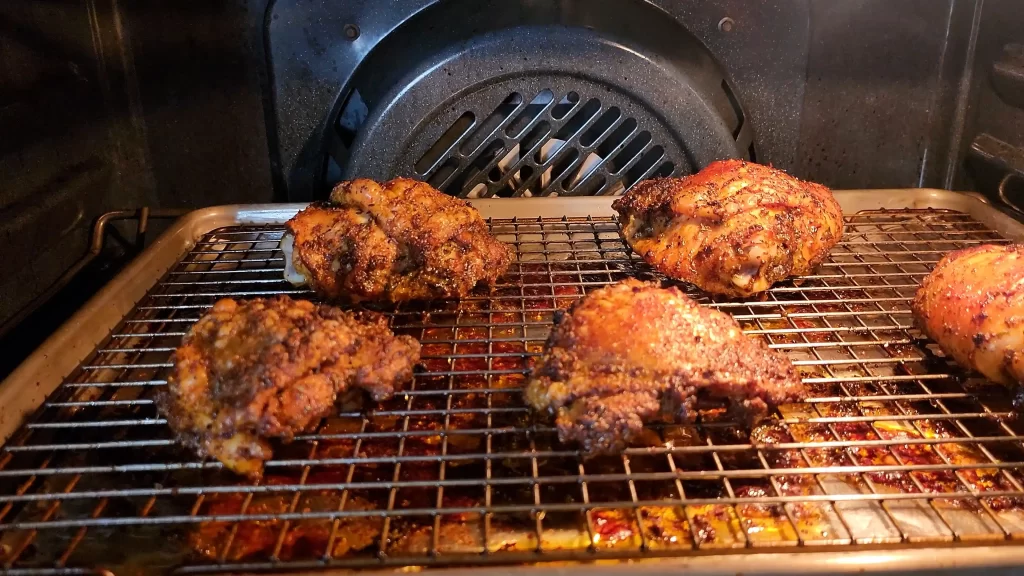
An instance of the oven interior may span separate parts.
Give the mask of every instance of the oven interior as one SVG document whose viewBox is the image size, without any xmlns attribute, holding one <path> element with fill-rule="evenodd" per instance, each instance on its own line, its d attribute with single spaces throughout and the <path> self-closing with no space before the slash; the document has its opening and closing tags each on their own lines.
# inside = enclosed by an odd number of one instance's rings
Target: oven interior
<svg viewBox="0 0 1024 576">
<path fill-rule="evenodd" d="M 745 157 L 836 188 L 929 188 L 973 191 L 1018 220 L 1024 205 L 1024 16 L 1014 0 L 814 0 L 743 2 L 737 0 L 371 1 L 226 0 L 200 3 L 91 1 L 78 5 L 31 0 L 0 5 L 0 226 L 8 272 L 0 281 L 0 375 L 6 375 L 181 214 L 210 205 L 319 200 L 341 178 L 408 175 L 464 198 L 535 202 L 537 197 L 614 195 L 646 177 L 690 174 L 715 158 Z M 181 333 L 219 296 L 297 293 L 281 281 L 280 223 L 211 229 L 153 286 L 95 352 L 68 376 L 0 453 L 0 567 L 35 571 L 132 570 L 145 566 L 224 570 L 450 565 L 699 555 L 741 550 L 988 544 L 1012 541 L 1024 532 L 1021 439 L 1005 392 L 963 374 L 914 331 L 907 307 L 917 284 L 944 252 L 982 242 L 1008 242 L 1008 234 L 960 209 L 848 212 L 848 235 L 816 275 L 754 301 L 706 302 L 734 313 L 748 332 L 789 353 L 815 388 L 816 400 L 785 416 L 760 443 L 717 423 L 654 428 L 656 447 L 585 464 L 528 415 L 516 393 L 555 313 L 592 289 L 627 276 L 656 277 L 621 244 L 610 215 L 491 218 L 493 232 L 516 246 L 520 258 L 499 291 L 452 302 L 387 309 L 393 327 L 424 342 L 426 363 L 411 393 L 380 406 L 352 408 L 282 451 L 264 482 L 253 486 L 178 451 L 152 406 L 152 392 Z M 111 553 L 111 539 L 124 539 L 123 556 Z M 101 214 L 121 214 L 94 228 Z"/>
</svg>

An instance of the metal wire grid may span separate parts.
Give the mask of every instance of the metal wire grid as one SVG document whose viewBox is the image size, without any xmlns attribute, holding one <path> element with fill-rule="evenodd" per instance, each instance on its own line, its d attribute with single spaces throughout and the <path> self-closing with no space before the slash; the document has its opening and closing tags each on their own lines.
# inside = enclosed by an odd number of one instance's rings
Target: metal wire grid
<svg viewBox="0 0 1024 576">
<path fill-rule="evenodd" d="M 387 310 L 394 331 L 417 336 L 423 344 L 423 368 L 405 394 L 376 406 L 344 406 L 316 430 L 277 450 L 262 482 L 248 483 L 179 449 L 152 405 L 152 391 L 164 385 L 168 356 L 192 323 L 219 297 L 312 296 L 281 281 L 280 226 L 236 227 L 211 232 L 157 285 L 85 364 L 76 370 L 0 453 L 0 566 L 14 573 L 72 572 L 140 566 L 196 571 L 460 564 L 719 553 L 752 549 L 811 549 L 824 545 L 899 545 L 1005 541 L 1024 536 L 1024 442 L 1004 389 L 959 371 L 913 329 L 908 305 L 918 284 L 943 254 L 965 246 L 1005 240 L 962 213 L 930 210 L 864 212 L 847 218 L 846 237 L 813 276 L 780 285 L 753 301 L 713 301 L 693 292 L 703 303 L 731 312 L 749 333 L 790 354 L 815 396 L 809 402 L 781 407 L 779 419 L 750 433 L 726 422 L 650 426 L 646 444 L 617 457 L 582 461 L 573 447 L 560 445 L 550 424 L 529 414 L 519 396 L 531 358 L 540 352 L 555 313 L 590 291 L 629 276 L 658 278 L 623 245 L 610 218 L 493 220 L 492 232 L 518 248 L 519 260 L 493 291 L 482 290 L 460 301 L 413 304 Z"/>
</svg>

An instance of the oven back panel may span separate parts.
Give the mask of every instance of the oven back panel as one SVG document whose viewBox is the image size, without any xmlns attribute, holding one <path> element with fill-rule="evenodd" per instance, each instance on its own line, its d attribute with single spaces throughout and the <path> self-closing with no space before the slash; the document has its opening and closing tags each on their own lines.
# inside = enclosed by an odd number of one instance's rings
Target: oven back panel
<svg viewBox="0 0 1024 576">
<path fill-rule="evenodd" d="M 421 128 L 435 108 L 418 99 L 417 83 L 430 85 L 440 109 L 445 102 L 456 107 L 432 129 L 442 131 L 474 105 L 457 102 L 462 92 L 476 92 L 479 83 L 507 82 L 511 88 L 488 103 L 487 113 L 521 82 L 527 102 L 538 92 L 530 81 L 538 71 L 559 75 L 569 65 L 579 72 L 580 92 L 586 101 L 586 80 L 600 74 L 618 90 L 643 96 L 657 89 L 657 74 L 620 58 L 600 58 L 586 37 L 565 46 L 577 28 L 657 61 L 672 55 L 657 31 L 675 29 L 676 50 L 710 56 L 727 80 L 752 135 L 759 160 L 838 188 L 901 186 L 964 187 L 959 171 L 972 82 L 988 86 L 987 69 L 975 77 L 973 42 L 1010 43 L 1014 36 L 1000 18 L 1019 19 L 1008 3 L 977 3 L 972 1 L 880 0 L 766 2 L 641 0 L 472 3 L 479 11 L 458 2 L 407 0 L 381 10 L 378 2 L 354 0 L 335 10 L 320 2 L 276 2 L 270 7 L 267 59 L 272 70 L 273 120 L 282 177 L 294 199 L 309 199 L 324 194 L 327 185 L 338 178 L 368 173 L 378 176 L 412 168 L 400 159 L 407 134 Z M 381 115 L 404 104 L 416 110 L 391 137 L 359 139 L 361 129 L 376 134 Z M 686 90 L 676 90 L 676 98 L 651 98 L 647 103 L 671 128 L 685 107 Z M 489 34 L 512 30 L 511 38 L 503 40 L 504 51 L 487 50 Z M 699 75 L 684 67 L 674 71 L 700 85 Z M 464 56 L 474 63 L 469 78 L 459 63 Z M 574 61 L 582 53 L 591 59 L 593 70 Z M 371 147 L 372 160 L 350 145 Z M 356 158 L 352 171 L 343 166 L 350 155 Z M 684 47 L 693 38 L 705 49 Z M 403 65 L 376 66 L 382 60 Z M 741 143 L 739 153 L 748 156 L 747 146 Z M 544 54 L 535 62 L 536 47 Z"/>
</svg>

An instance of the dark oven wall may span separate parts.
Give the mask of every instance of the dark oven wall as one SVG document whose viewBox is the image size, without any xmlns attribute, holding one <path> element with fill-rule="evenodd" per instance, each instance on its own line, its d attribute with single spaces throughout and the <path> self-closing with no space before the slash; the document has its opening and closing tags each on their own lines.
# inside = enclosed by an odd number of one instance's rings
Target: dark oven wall
<svg viewBox="0 0 1024 576">
<path fill-rule="evenodd" d="M 975 38 L 973 58 L 969 68 L 969 77 L 962 80 L 968 103 L 956 112 L 957 116 L 951 124 L 962 131 L 955 136 L 960 141 L 959 156 L 950 167 L 954 188 L 981 190 L 994 201 L 1011 205 L 1018 211 L 1024 211 L 1024 6 L 1017 0 L 986 0 L 983 10 L 975 15 Z"/>
<path fill-rule="evenodd" d="M 453 194 L 512 195 L 615 193 L 639 177 L 689 173 L 717 157 L 749 157 L 838 188 L 926 186 L 972 188 L 1019 199 L 1021 180 L 1010 176 L 1022 163 L 1022 12 L 1018 0 L 478 0 L 87 0 L 83 2 L 22 1 L 0 3 L 0 225 L 5 272 L 0 278 L 0 330 L 10 335 L 12 317 L 22 320 L 16 344 L 29 351 L 26 321 L 40 338 L 133 254 L 130 241 L 88 270 L 60 294 L 60 311 L 29 317 L 22 312 L 85 253 L 90 225 L 103 211 L 136 207 L 187 208 L 227 203 L 315 199 L 325 195 L 331 183 L 342 177 L 409 175 L 431 179 Z"/>
<path fill-rule="evenodd" d="M 91 225 L 100 214 L 110 210 L 139 207 L 190 208 L 234 202 L 263 202 L 284 197 L 274 195 L 260 75 L 263 71 L 261 18 L 250 20 L 249 6 L 227 2 L 143 0 L 88 0 L 81 2 L 21 0 L 0 3 L 0 230 L 3 271 L 0 280 L 0 378 L 103 284 L 133 252 L 108 235 L 104 254 L 82 270 L 60 292 L 47 291 L 86 255 Z M 37 299 L 48 294 L 51 298 L 34 315 L 27 308 L 44 304 Z"/>
</svg>

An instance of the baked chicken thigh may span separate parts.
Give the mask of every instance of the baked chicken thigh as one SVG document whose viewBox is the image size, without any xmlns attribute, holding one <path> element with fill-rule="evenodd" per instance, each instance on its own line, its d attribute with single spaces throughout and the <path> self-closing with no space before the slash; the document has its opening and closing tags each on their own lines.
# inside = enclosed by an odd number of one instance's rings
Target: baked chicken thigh
<svg viewBox="0 0 1024 576">
<path fill-rule="evenodd" d="M 924 333 L 936 342 L 942 350 L 962 366 L 976 370 L 993 381 L 1004 384 L 1024 383 L 1024 244 L 1011 245 L 984 245 L 967 248 L 946 255 L 923 281 L 912 304 L 912 309 L 918 324 Z"/>
<path fill-rule="evenodd" d="M 203 457 L 214 457 L 235 473 L 258 477 L 272 453 L 267 437 L 288 439 L 312 428 L 331 411 L 339 394 L 354 386 L 367 390 L 375 400 L 387 399 L 412 376 L 413 367 L 419 361 L 420 343 L 408 336 L 395 336 L 388 328 L 384 317 L 370 313 L 356 313 L 283 296 L 272 299 L 257 299 L 241 302 L 230 299 L 219 300 L 189 331 L 171 359 L 173 365 L 164 391 L 157 395 L 157 407 L 183 442 Z"/>
<path fill-rule="evenodd" d="M 766 290 L 773 284 L 790 276 L 807 274 L 823 261 L 843 234 L 842 210 L 829 189 L 821 185 L 799 180 L 773 168 L 739 160 L 726 160 L 712 163 L 697 174 L 683 178 L 659 178 L 641 182 L 612 204 L 620 216 L 621 235 L 636 253 L 657 270 L 672 278 L 689 282 L 710 293 L 742 298 Z"/>
<path fill-rule="evenodd" d="M 555 414 L 560 441 L 577 441 L 586 455 L 618 452 L 637 436 L 647 421 L 662 420 L 677 422 L 693 420 L 705 402 L 717 409 L 725 402 L 727 411 L 753 424 L 765 418 L 771 406 L 803 399 L 806 393 L 796 369 L 784 354 L 769 349 L 763 341 L 748 338 L 734 319 L 726 313 L 700 306 L 675 287 L 662 288 L 654 284 L 630 279 L 591 293 L 558 318 L 541 357 L 527 385 L 524 398 L 536 410 Z"/>
<path fill-rule="evenodd" d="M 334 300 L 342 299 L 355 302 L 366 300 L 400 301 L 465 296 L 481 281 L 491 285 L 506 271 L 514 256 L 514 249 L 491 236 L 479 213 L 465 201 L 443 194 L 425 183 L 399 177 L 383 184 L 365 178 L 341 183 L 331 192 L 330 203 L 310 205 L 286 223 L 287 232 L 282 242 L 286 263 L 285 278 L 295 285 L 309 284 L 320 296 Z"/>
</svg>

